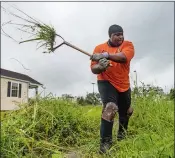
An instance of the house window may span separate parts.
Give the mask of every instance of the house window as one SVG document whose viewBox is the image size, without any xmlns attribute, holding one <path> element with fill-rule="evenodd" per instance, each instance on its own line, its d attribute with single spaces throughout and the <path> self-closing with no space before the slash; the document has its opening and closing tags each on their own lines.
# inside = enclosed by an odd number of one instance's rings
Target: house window
<svg viewBox="0 0 175 158">
<path fill-rule="evenodd" d="M 21 94 L 22 84 L 17 83 L 13 82 L 8 82 L 7 93 L 7 97 L 17 97 L 21 98 Z"/>
<path fill-rule="evenodd" d="M 11 96 L 13 97 L 17 97 L 18 96 L 19 86 L 18 88 L 18 83 L 12 83 Z"/>
</svg>

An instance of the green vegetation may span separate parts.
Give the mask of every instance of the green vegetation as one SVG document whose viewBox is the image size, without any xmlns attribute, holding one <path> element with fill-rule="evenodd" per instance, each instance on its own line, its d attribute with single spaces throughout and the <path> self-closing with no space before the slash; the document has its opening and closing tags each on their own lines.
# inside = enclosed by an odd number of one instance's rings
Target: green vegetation
<svg viewBox="0 0 175 158">
<path fill-rule="evenodd" d="M 31 101 L 29 106 L 25 106 L 20 110 L 11 112 L 1 115 L 1 141 L 1 156 L 7 158 L 51 158 L 61 158 L 72 152 L 76 152 L 78 157 L 78 155 L 83 158 L 113 157 L 118 158 L 174 158 L 174 101 L 171 94 L 165 95 L 166 94 L 157 95 L 153 92 L 146 95 L 139 95 L 137 90 L 137 96 L 134 92 L 132 98 L 132 105 L 135 110 L 133 116 L 130 118 L 128 135 L 127 139 L 120 142 L 116 141 L 117 124 L 118 117 L 116 115 L 114 133 L 114 144 L 110 151 L 110 153 L 104 156 L 98 155 L 99 143 L 99 130 L 100 124 L 101 106 L 87 105 L 82 106 L 76 102 L 59 98 L 49 97 Z"/>
</svg>

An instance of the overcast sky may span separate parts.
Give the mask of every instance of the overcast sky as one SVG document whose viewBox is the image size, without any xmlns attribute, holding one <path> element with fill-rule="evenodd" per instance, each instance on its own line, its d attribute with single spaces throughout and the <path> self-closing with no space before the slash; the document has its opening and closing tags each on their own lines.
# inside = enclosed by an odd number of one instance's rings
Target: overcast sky
<svg viewBox="0 0 175 158">
<path fill-rule="evenodd" d="M 73 3 L 63 2 L 13 2 L 15 5 L 29 15 L 34 17 L 48 24 L 52 24 L 55 28 L 58 34 L 62 36 L 69 42 L 91 53 L 94 51 L 95 46 L 108 40 L 108 27 L 113 24 L 118 24 L 123 27 L 125 39 L 132 41 L 135 47 L 135 55 L 131 63 L 131 71 L 130 76 L 132 85 L 135 78 L 134 72 L 132 71 L 136 70 L 138 75 L 138 83 L 143 82 L 160 86 L 165 89 L 171 89 L 174 85 L 174 7 L 173 2 L 111 2 L 88 2 L 90 3 L 82 2 Z M 38 81 L 42 83 L 46 86 L 46 93 L 52 92 L 53 94 L 60 95 L 64 93 L 75 95 L 83 95 L 88 92 L 92 92 L 92 82 L 96 82 L 96 75 L 93 75 L 90 70 L 90 62 L 89 57 L 75 50 L 66 46 L 63 46 L 54 53 L 50 54 L 42 54 L 43 49 L 36 50 L 36 43 L 25 43 L 20 45 L 14 42 L 13 40 L 1 35 L 1 67 L 5 69 L 27 74 Z M 20 39 L 22 34 L 11 26 L 7 26 L 3 29 L 16 39 Z M 1 17 L 2 23 L 15 19 L 1 11 L 2 13 Z M 20 61 L 28 70 L 24 69 L 17 61 L 10 58 L 14 58 Z M 2 5 L 10 9 L 8 5 L 2 3 Z M 97 86 L 95 86 L 95 90 L 97 93 Z"/>
</svg>

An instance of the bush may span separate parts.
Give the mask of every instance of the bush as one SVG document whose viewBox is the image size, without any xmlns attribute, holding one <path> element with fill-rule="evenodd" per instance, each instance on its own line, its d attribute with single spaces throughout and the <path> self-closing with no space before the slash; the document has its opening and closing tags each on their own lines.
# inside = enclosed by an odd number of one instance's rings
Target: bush
<svg viewBox="0 0 175 158">
<path fill-rule="evenodd" d="M 86 105 L 86 99 L 85 101 L 84 97 L 80 96 L 82 97 L 77 97 L 77 103 L 80 105 Z"/>
<path fill-rule="evenodd" d="M 170 99 L 175 99 L 175 89 L 173 87 L 170 91 L 169 95 L 170 97 Z"/>
<path fill-rule="evenodd" d="M 80 106 L 70 101 L 64 101 L 52 98 L 47 98 L 41 99 L 41 98 L 20 110 L 7 113 L 4 117 L 1 123 L 1 156 L 7 158 L 21 158 L 19 157 L 28 158 L 51 158 L 51 155 L 56 155 L 56 157 L 61 158 L 60 154 L 64 154 L 70 151 L 78 151 L 82 158 L 98 158 L 102 157 L 98 154 L 99 144 L 99 139 L 100 119 L 102 107 L 100 106 Z M 113 146 L 111 149 L 111 157 L 117 157 L 121 158 L 134 157 L 145 158 L 149 157 L 170 158 L 174 158 L 174 102 L 167 97 L 162 97 L 158 99 L 150 94 L 149 96 L 132 98 L 132 105 L 134 108 L 134 112 L 129 123 L 127 139 L 120 142 L 116 141 L 116 136 L 118 124 L 118 114 L 116 117 L 113 132 Z"/>
<path fill-rule="evenodd" d="M 85 97 L 79 96 L 81 97 L 77 97 L 77 103 L 80 105 L 100 105 L 101 104 L 100 99 L 101 101 L 99 93 L 87 93 Z"/>
<path fill-rule="evenodd" d="M 55 99 L 44 99 L 38 101 L 27 107 L 23 107 L 23 110 L 15 111 L 9 114 L 3 119 L 2 124 L 1 139 L 1 143 L 3 157 L 23 157 L 29 155 L 32 157 L 35 157 L 41 155 L 48 157 L 52 153 L 57 153 L 61 148 L 67 149 L 67 147 L 78 146 L 83 145 L 87 139 L 92 139 L 92 136 L 96 133 L 99 122 L 91 122 L 89 117 L 82 114 L 84 113 L 83 109 L 75 104 L 62 101 Z"/>
</svg>

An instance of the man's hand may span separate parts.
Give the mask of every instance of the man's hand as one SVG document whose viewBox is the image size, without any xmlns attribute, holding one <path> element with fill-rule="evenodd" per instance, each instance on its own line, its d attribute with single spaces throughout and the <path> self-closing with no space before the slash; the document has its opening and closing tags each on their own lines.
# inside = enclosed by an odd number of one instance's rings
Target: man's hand
<svg viewBox="0 0 175 158">
<path fill-rule="evenodd" d="M 107 71 L 106 70 L 110 65 L 109 59 L 108 61 L 106 58 L 101 58 L 103 59 L 100 59 L 98 64 L 94 65 L 92 68 L 92 72 L 95 74 L 99 74 L 103 72 L 103 71 Z"/>
<path fill-rule="evenodd" d="M 106 70 L 110 65 L 109 59 L 108 61 L 106 58 L 103 58 L 99 60 L 99 69 L 104 70 Z"/>
<path fill-rule="evenodd" d="M 95 61 L 99 61 L 101 59 L 106 58 L 107 59 L 109 55 L 107 52 L 103 52 L 105 53 L 93 54 L 90 58 L 90 60 Z"/>
</svg>

